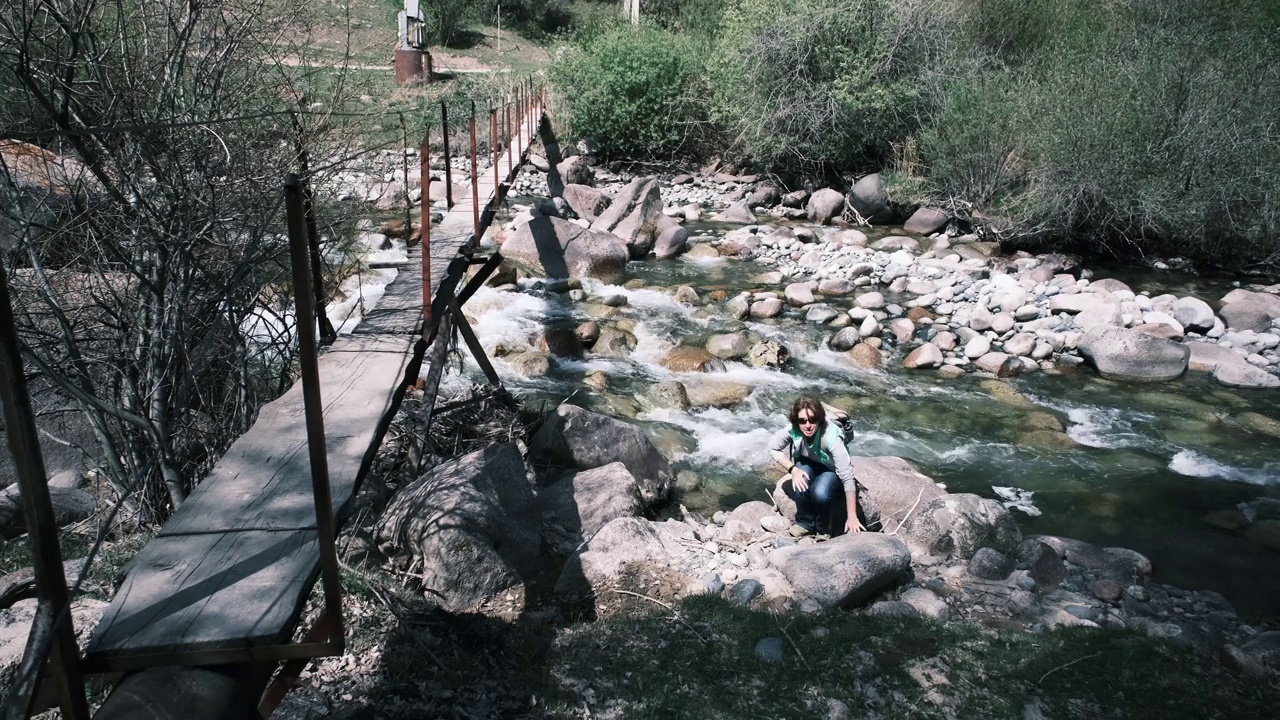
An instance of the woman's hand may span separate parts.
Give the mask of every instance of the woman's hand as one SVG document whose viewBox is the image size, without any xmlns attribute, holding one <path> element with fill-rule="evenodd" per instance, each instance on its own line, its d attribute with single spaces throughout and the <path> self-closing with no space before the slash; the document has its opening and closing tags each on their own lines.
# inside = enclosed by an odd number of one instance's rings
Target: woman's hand
<svg viewBox="0 0 1280 720">
<path fill-rule="evenodd" d="M 865 529 L 855 516 L 851 515 L 847 519 L 845 526 L 845 533 L 862 533 Z"/>
<path fill-rule="evenodd" d="M 809 476 L 799 466 L 792 469 L 791 478 L 793 489 L 797 492 L 806 492 L 809 484 Z"/>
</svg>

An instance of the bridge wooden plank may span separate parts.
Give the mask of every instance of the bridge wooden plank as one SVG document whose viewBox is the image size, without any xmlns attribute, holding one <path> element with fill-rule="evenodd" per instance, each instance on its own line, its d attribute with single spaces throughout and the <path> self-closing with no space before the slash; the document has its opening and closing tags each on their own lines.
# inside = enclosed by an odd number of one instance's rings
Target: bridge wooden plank
<svg viewBox="0 0 1280 720">
<path fill-rule="evenodd" d="M 252 429 L 236 441 L 211 472 L 161 530 L 161 536 L 248 529 L 279 530 L 315 528 L 315 520 L 301 383 L 297 383 L 283 396 L 263 407 Z M 331 349 L 318 359 L 333 506 L 339 518 L 351 501 L 360 465 L 372 441 L 379 419 L 390 404 L 392 391 L 400 382 L 414 342 L 411 336 L 379 339 L 380 352 L 351 352 L 369 343 L 341 336 Z M 399 352 L 386 352 L 398 344 Z"/>
<path fill-rule="evenodd" d="M 287 644 L 319 569 L 317 531 L 252 531 L 157 537 L 147 544 L 130 564 L 124 581 L 99 624 L 86 652 L 92 660 L 109 662 L 127 655 Z"/>
<path fill-rule="evenodd" d="M 95 631 L 88 648 L 88 661 L 119 669 L 147 667 L 158 662 L 182 662 L 181 653 L 206 650 L 247 652 L 249 648 L 288 643 L 319 572 L 319 554 L 300 382 L 280 398 L 264 406 L 250 431 L 238 439 L 161 531 L 131 562 L 124 582 Z M 353 335 L 341 337 L 319 360 L 333 508 L 340 521 L 350 504 L 364 457 L 381 438 L 375 437 L 378 422 L 390 403 L 421 330 L 422 286 L 421 249 L 417 247 L 374 309 L 367 313 Z M 458 202 L 432 236 L 431 288 L 437 289 L 449 263 L 470 240 L 474 229 L 470 202 Z M 482 199 L 492 197 L 492 174 L 479 186 Z M 504 180 L 513 173 L 504 153 L 499 169 Z"/>
</svg>

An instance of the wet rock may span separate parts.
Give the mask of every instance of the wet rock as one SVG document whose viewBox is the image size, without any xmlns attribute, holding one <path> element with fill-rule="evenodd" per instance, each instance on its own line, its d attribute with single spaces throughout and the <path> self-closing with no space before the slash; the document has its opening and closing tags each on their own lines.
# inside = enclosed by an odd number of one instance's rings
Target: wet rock
<svg viewBox="0 0 1280 720">
<path fill-rule="evenodd" d="M 753 346 L 748 356 L 749 363 L 754 367 L 783 367 L 790 358 L 790 353 L 785 346 L 773 341 L 762 341 Z"/>
<path fill-rule="evenodd" d="M 720 359 L 739 359 L 747 356 L 751 347 L 751 343 L 745 332 L 737 332 L 712 335 L 708 340 L 705 347 L 710 354 Z"/>
<path fill-rule="evenodd" d="M 750 395 L 753 387 L 743 383 L 711 377 L 707 377 L 687 386 L 690 407 L 734 407 L 745 401 Z"/>
<path fill-rule="evenodd" d="M 1221 384 L 1230 387 L 1253 388 L 1275 388 L 1280 387 L 1280 378 L 1260 368 L 1240 361 L 1218 363 L 1213 371 L 1214 379 Z"/>
<path fill-rule="evenodd" d="M 770 563 L 783 573 L 799 594 L 816 600 L 825 607 L 846 607 L 858 605 L 877 590 L 897 579 L 910 566 L 910 553 L 904 543 L 898 538 L 877 533 L 861 533 L 840 536 L 821 544 L 789 547 L 776 550 L 770 555 Z"/>
<path fill-rule="evenodd" d="M 1102 327 L 1089 330 L 1079 342 L 1078 348 L 1081 353 L 1098 371 L 1101 376 L 1107 379 L 1143 382 L 1155 382 L 1172 380 L 1182 375 L 1187 369 L 1190 353 L 1187 347 L 1177 342 L 1119 327 Z"/>
<path fill-rule="evenodd" d="M 990 352 L 975 360 L 974 364 L 980 369 L 993 374 L 1000 378 L 1012 377 L 1021 373 L 1025 366 L 1019 358 L 1002 352 Z"/>
<path fill-rule="evenodd" d="M 828 305 L 824 304 L 812 304 L 805 313 L 805 321 L 814 324 L 825 324 L 839 317 L 843 317 L 840 312 Z"/>
<path fill-rule="evenodd" d="M 607 357 L 626 358 L 636 346 L 637 340 L 633 334 L 624 330 L 610 329 L 603 329 L 592 348 L 593 352 Z"/>
<path fill-rule="evenodd" d="M 885 305 L 885 299 L 882 293 L 876 292 L 869 292 L 858 296 L 855 300 L 856 307 L 871 310 L 875 310 L 882 309 Z"/>
<path fill-rule="evenodd" d="M 794 307 L 801 307 L 816 302 L 809 283 L 792 283 L 787 286 L 784 291 L 784 295 L 788 303 Z"/>
<path fill-rule="evenodd" d="M 534 352 L 530 351 L 509 355 L 506 360 L 514 372 L 521 376 L 531 378 L 544 377 L 550 373 L 553 365 L 552 356 L 544 352 Z"/>
<path fill-rule="evenodd" d="M 751 304 L 749 313 L 751 317 L 764 319 L 774 317 L 778 315 L 783 311 L 784 305 L 783 300 L 776 298 L 768 298 Z"/>
<path fill-rule="evenodd" d="M 602 330 L 596 321 L 587 321 L 577 326 L 574 331 L 575 336 L 582 345 L 591 346 L 599 339 Z"/>
<path fill-rule="evenodd" d="M 909 354 L 901 363 L 904 368 L 912 369 L 933 368 L 942 364 L 944 359 L 941 351 L 931 343 L 924 343 Z"/>
<path fill-rule="evenodd" d="M 851 349 L 860 342 L 861 338 L 859 331 L 855 328 L 851 327 L 846 327 L 837 332 L 830 340 L 828 344 L 834 350 L 843 352 Z"/>
<path fill-rule="evenodd" d="M 880 367 L 882 359 L 879 350 L 866 342 L 860 342 L 851 349 L 847 354 L 850 359 L 857 367 L 868 370 L 874 370 Z"/>
<path fill-rule="evenodd" d="M 674 475 L 669 464 L 639 427 L 568 404 L 563 404 L 548 416 L 529 444 L 529 455 L 537 462 L 587 469 L 599 467 L 621 461 L 635 478 L 646 506 L 668 498 Z"/>
<path fill-rule="evenodd" d="M 689 286 L 680 286 L 676 291 L 674 297 L 677 302 L 687 305 L 696 305 L 700 303 L 700 298 L 696 290 Z"/>
<path fill-rule="evenodd" d="M 537 347 L 539 351 L 559 357 L 570 358 L 581 358 L 583 354 L 582 342 L 575 331 L 567 328 L 548 328 L 538 339 Z"/>
<path fill-rule="evenodd" d="M 995 581 L 1005 580 L 1012 572 L 1014 568 L 1014 561 L 999 551 L 989 547 L 984 547 L 977 550 L 970 561 L 967 568 L 968 573 L 978 578 Z"/>
<path fill-rule="evenodd" d="M 675 257 L 686 251 L 689 238 L 689 231 L 674 220 L 664 215 L 658 218 L 656 222 L 658 233 L 653 244 L 653 253 L 657 259 L 667 259 Z"/>
<path fill-rule="evenodd" d="M 685 385 L 677 381 L 666 381 L 655 384 L 652 388 L 651 393 L 652 401 L 656 407 L 686 410 L 690 407 L 690 400 Z"/>
<path fill-rule="evenodd" d="M 726 368 L 722 360 L 714 356 L 705 349 L 696 347 L 678 346 L 669 351 L 659 362 L 662 366 L 674 372 L 724 372 Z"/>
</svg>

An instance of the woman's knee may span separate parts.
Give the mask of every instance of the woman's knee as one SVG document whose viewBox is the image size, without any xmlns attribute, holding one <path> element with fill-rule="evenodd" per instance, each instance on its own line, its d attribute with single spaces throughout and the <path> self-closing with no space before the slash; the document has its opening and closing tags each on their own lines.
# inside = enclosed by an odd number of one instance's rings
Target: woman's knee
<svg viewBox="0 0 1280 720">
<path fill-rule="evenodd" d="M 823 472 L 813 479 L 809 490 L 815 501 L 825 504 L 830 502 L 835 499 L 842 487 L 842 485 L 837 475 L 833 472 Z"/>
</svg>

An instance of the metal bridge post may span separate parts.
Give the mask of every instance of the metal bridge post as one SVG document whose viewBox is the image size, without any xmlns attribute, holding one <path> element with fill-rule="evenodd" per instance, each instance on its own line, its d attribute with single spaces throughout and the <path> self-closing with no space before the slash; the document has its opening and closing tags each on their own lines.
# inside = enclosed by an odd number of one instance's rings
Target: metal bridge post
<svg viewBox="0 0 1280 720">
<path fill-rule="evenodd" d="M 491 127 L 491 147 L 493 158 L 494 186 L 494 199 L 500 202 L 500 184 L 498 164 L 499 160 L 498 130 L 497 117 L 497 108 L 490 107 Z"/>
<path fill-rule="evenodd" d="M 447 103 L 442 99 L 440 103 L 441 107 L 443 136 L 443 147 L 445 170 L 446 196 L 446 203 L 447 207 L 452 208 L 453 204 L 453 192 L 449 129 Z"/>
<path fill-rule="evenodd" d="M 480 238 L 480 223 L 478 179 L 476 121 L 475 114 L 475 104 L 473 99 L 471 103 L 471 110 L 469 124 L 470 146 L 470 166 L 471 188 L 473 211 L 473 243 L 478 245 Z"/>
<path fill-rule="evenodd" d="M 431 203 L 428 190 L 430 182 L 429 131 L 424 137 L 420 151 L 420 167 L 421 183 L 424 191 L 422 195 L 420 206 L 421 216 L 421 240 L 420 245 L 422 261 L 422 282 L 424 330 L 431 320 L 431 247 L 430 240 L 431 218 Z"/>
</svg>

